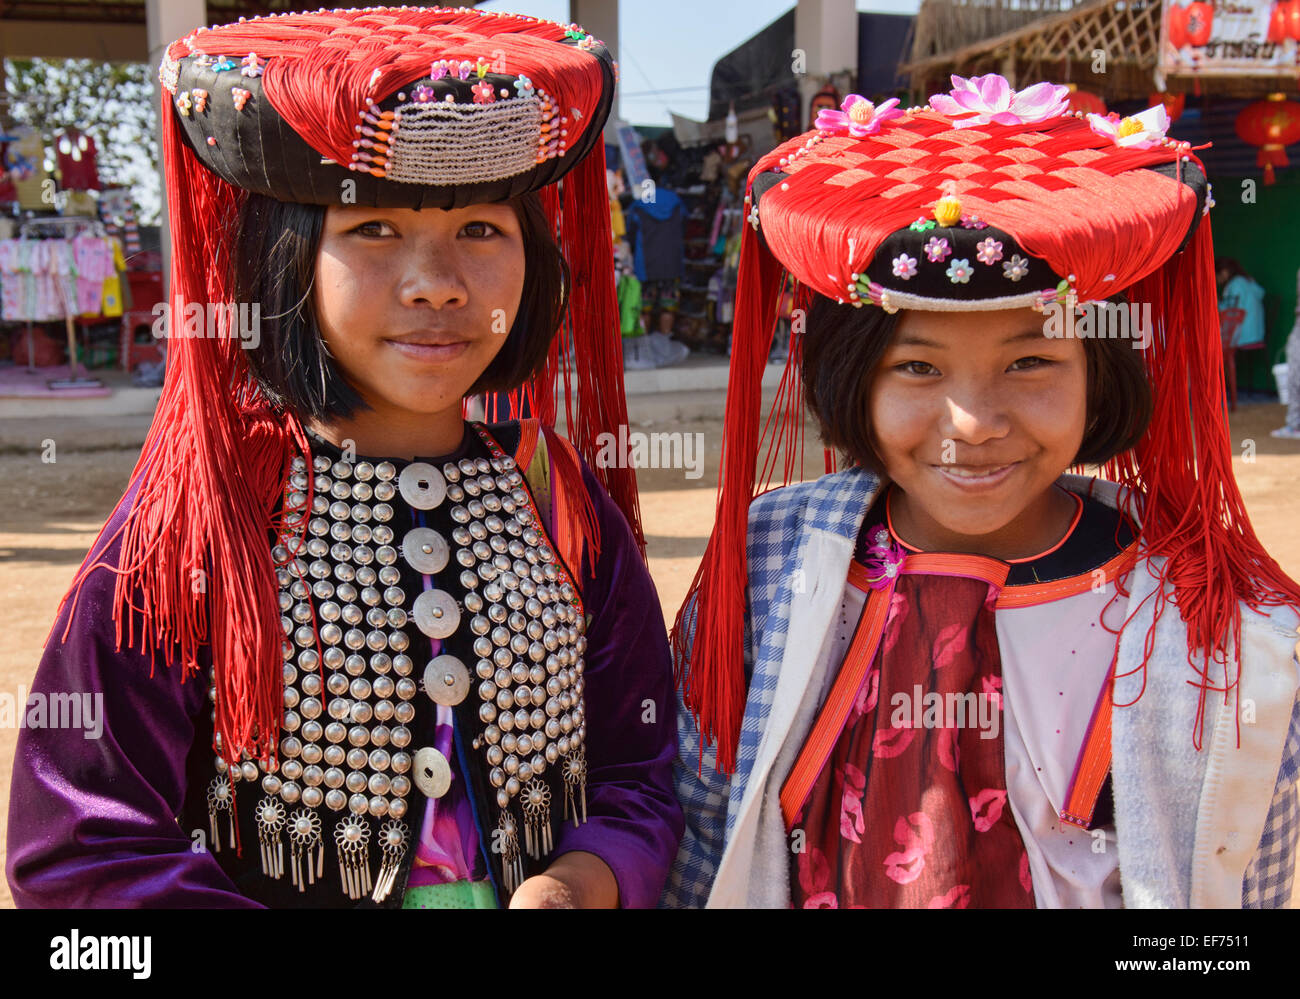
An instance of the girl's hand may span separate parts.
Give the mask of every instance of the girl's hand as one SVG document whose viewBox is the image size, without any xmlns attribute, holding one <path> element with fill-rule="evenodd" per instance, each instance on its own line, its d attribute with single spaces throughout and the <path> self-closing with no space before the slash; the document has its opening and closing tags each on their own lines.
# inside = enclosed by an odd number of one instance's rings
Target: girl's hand
<svg viewBox="0 0 1300 999">
<path fill-rule="evenodd" d="M 617 908 L 619 900 L 618 885 L 613 873 L 605 862 L 595 855 L 587 852 L 577 851 L 561 855 L 544 873 L 525 880 L 512 896 L 509 908 L 535 909 L 548 908 Z"/>
</svg>

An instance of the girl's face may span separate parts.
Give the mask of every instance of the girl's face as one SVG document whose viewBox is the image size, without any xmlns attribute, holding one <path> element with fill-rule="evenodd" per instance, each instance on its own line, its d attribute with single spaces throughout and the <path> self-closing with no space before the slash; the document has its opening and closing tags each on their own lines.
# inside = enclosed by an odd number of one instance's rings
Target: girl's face
<svg viewBox="0 0 1300 999">
<path fill-rule="evenodd" d="M 1087 370 L 1083 342 L 1074 338 L 1047 339 L 1043 331 L 1044 316 L 1028 308 L 993 312 L 905 312 L 875 374 L 870 396 L 870 416 L 875 444 L 888 476 L 904 492 L 909 522 L 922 534 L 965 546 L 963 550 L 980 550 L 980 540 L 1033 532 L 1012 523 L 1028 511 L 1027 520 L 1051 510 L 1048 491 L 1077 455 L 1086 429 Z"/>
<path fill-rule="evenodd" d="M 378 415 L 400 419 L 415 414 L 433 414 L 459 408 L 461 399 L 501 349 L 518 311 L 524 280 L 524 246 L 521 224 L 511 203 L 496 203 L 451 210 L 378 209 L 359 206 L 331 206 L 326 213 L 315 271 L 314 306 L 324 341 L 336 364 Z"/>
</svg>

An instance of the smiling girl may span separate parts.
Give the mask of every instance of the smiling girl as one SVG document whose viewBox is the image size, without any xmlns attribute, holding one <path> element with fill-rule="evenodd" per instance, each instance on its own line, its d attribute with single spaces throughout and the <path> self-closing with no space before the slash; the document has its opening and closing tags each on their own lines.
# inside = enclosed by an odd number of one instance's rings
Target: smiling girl
<svg viewBox="0 0 1300 999">
<path fill-rule="evenodd" d="M 233 336 L 175 339 L 158 412 L 125 496 L 98 538 L 57 618 L 32 690 L 102 692 L 106 733 L 97 743 L 69 731 L 25 729 L 15 763 L 6 872 L 19 906 L 605 907 L 650 905 L 658 896 L 681 829 L 669 779 L 674 724 L 643 707 L 672 697 L 668 645 L 641 550 L 634 480 L 626 470 L 588 468 L 578 454 L 625 419 L 616 353 L 608 213 L 584 210 L 604 181 L 602 127 L 612 102 L 614 65 L 603 45 L 578 28 L 507 15 L 403 7 L 256 18 L 194 34 L 168 48 L 161 70 L 176 317 L 192 303 L 257 303 L 263 323 L 252 351 Z M 482 392 L 527 393 L 543 422 L 466 423 L 465 397 Z M 577 359 L 575 447 L 554 433 L 554 376 L 569 353 Z"/>
<path fill-rule="evenodd" d="M 675 906 L 955 907 L 1284 906 L 1290 897 L 1300 824 L 1300 664 L 1295 657 L 1300 592 L 1254 538 L 1233 475 L 1219 385 L 1208 183 L 1187 146 L 1165 139 L 1159 108 L 1120 123 L 1066 112 L 1065 88 L 1041 84 L 1018 93 L 990 74 L 905 113 L 855 96 L 753 168 L 741 274 L 719 521 L 673 638 L 684 689 L 677 780 L 688 826 L 664 901 Z M 799 284 L 801 389 L 827 445 L 846 459 L 846 470 L 753 497 L 761 377 L 784 269 Z"/>
</svg>

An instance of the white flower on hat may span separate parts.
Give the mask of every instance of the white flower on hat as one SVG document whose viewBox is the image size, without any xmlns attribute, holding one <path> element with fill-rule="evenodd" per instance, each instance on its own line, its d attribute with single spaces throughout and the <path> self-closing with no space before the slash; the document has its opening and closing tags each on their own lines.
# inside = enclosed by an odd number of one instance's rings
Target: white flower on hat
<svg viewBox="0 0 1300 999">
<path fill-rule="evenodd" d="M 1092 131 L 1112 139 L 1117 147 L 1126 148 L 1146 149 L 1162 143 L 1170 123 L 1167 112 L 1162 102 L 1134 116 L 1119 119 L 1117 115 L 1103 116 L 1093 113 L 1086 116 Z"/>
</svg>

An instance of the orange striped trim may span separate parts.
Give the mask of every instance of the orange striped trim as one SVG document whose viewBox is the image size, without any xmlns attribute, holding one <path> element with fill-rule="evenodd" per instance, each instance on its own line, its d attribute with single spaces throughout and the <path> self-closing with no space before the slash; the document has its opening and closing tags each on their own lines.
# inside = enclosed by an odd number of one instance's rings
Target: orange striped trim
<svg viewBox="0 0 1300 999">
<path fill-rule="evenodd" d="M 1124 550 L 1098 568 L 1085 573 L 1050 582 L 1008 586 L 1000 593 L 996 605 L 998 609 L 1031 606 L 1048 602 L 1084 592 L 1092 588 L 1096 572 L 1101 571 L 1105 574 L 1104 582 L 1108 584 L 1125 574 L 1136 562 L 1138 542 L 1135 540 Z"/>
<path fill-rule="evenodd" d="M 789 831 L 842 731 L 851 707 L 873 661 L 882 636 L 895 584 L 892 580 L 887 587 L 870 591 L 844 663 L 818 718 L 781 791 L 780 803 L 787 831 Z"/>
<path fill-rule="evenodd" d="M 1004 585 L 1011 567 L 1007 563 L 986 556 L 960 553 L 935 553 L 927 552 L 906 555 L 903 571 L 911 573 L 965 576 L 978 579 L 1000 588 Z"/>
<path fill-rule="evenodd" d="M 873 589 L 868 578 L 868 569 L 857 561 L 855 560 L 850 563 L 848 575 L 848 582 L 863 592 L 869 592 Z"/>
<path fill-rule="evenodd" d="M 1118 641 L 1112 662 L 1111 671 L 1098 699 L 1067 796 L 1065 806 L 1060 813 L 1061 821 L 1085 828 L 1091 825 L 1098 795 L 1111 766 L 1112 754 L 1111 740 L 1113 699 L 1112 695 L 1113 673 L 1118 654 Z"/>
<path fill-rule="evenodd" d="M 917 553 L 906 555 L 899 573 L 933 574 L 965 576 L 979 579 L 998 587 L 1003 586 L 1010 566 L 998 560 L 979 555 L 944 553 Z M 855 560 L 849 564 L 848 582 L 864 592 L 873 590 L 867 567 Z"/>
</svg>

